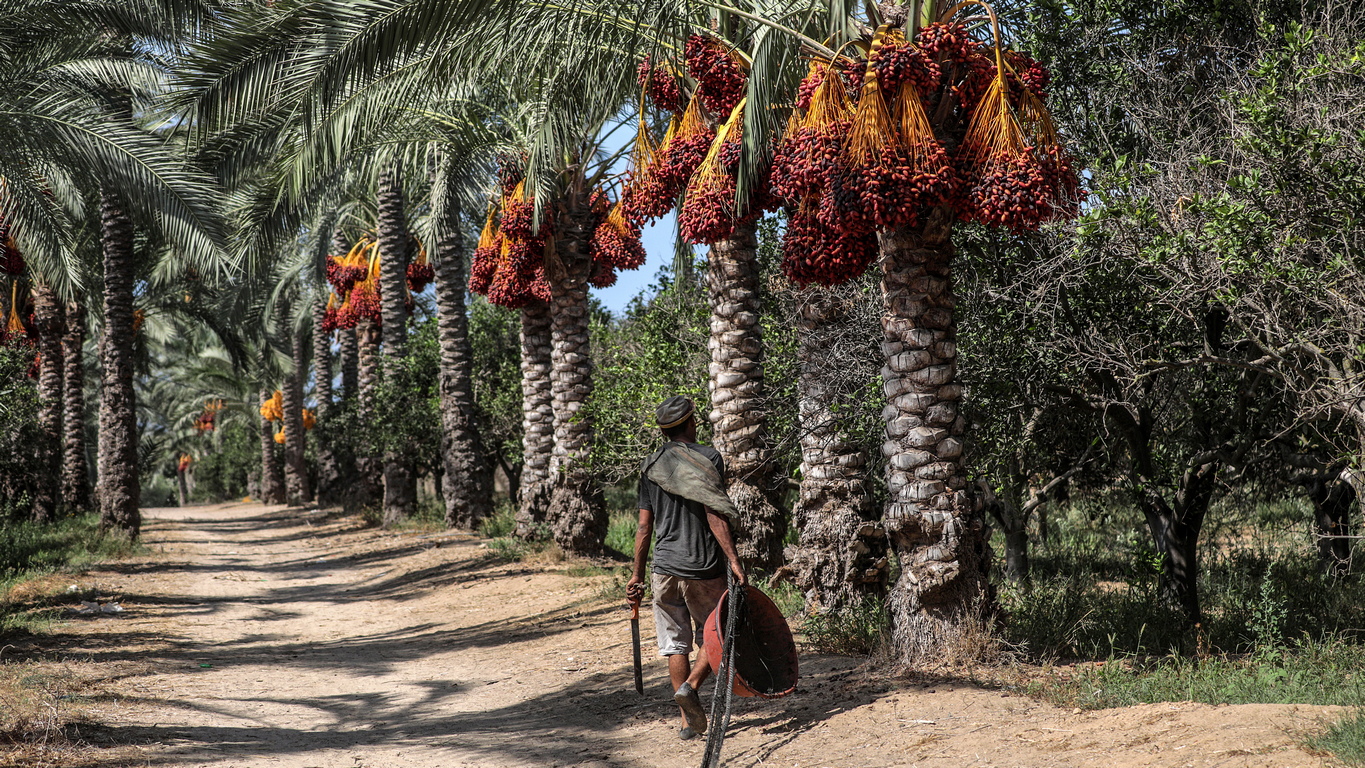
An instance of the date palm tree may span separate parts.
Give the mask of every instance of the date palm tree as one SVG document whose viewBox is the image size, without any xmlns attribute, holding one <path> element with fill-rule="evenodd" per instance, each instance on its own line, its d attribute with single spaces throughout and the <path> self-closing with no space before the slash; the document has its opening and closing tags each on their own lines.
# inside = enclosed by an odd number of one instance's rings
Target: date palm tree
<svg viewBox="0 0 1365 768">
<path fill-rule="evenodd" d="M 69 298 L 79 286 L 77 233 L 89 223 L 78 212 L 98 209 L 98 234 L 103 256 L 103 326 L 100 347 L 102 365 L 99 504 L 105 525 L 136 537 L 140 527 L 135 404 L 133 392 L 133 285 L 138 266 L 137 227 L 157 241 L 174 245 L 178 258 L 210 274 L 226 265 L 211 181 L 187 169 L 163 141 L 134 122 L 132 105 L 147 105 L 161 86 L 161 73 L 150 58 L 138 55 L 131 39 L 172 41 L 201 15 L 201 4 L 168 2 L 86 3 L 79 5 L 35 1 L 6 3 L 0 18 L 0 34 L 7 42 L 8 54 L 0 64 L 0 91 L 6 92 L 5 133 L 14 137 L 0 149 L 0 175 L 7 183 L 0 209 L 20 248 L 58 297 Z M 150 255 L 166 251 L 144 247 Z"/>
</svg>

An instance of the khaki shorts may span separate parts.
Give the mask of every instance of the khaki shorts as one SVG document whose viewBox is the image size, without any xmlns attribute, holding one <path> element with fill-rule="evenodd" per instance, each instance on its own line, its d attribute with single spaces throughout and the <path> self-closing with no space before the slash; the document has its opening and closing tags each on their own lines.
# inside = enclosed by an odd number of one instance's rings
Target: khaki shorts
<svg viewBox="0 0 1365 768">
<path fill-rule="evenodd" d="M 661 656 L 690 654 L 695 638 L 699 646 L 705 622 L 726 590 L 727 580 L 725 576 L 710 579 L 694 580 L 661 573 L 652 573 L 653 607 L 658 647 Z"/>
</svg>

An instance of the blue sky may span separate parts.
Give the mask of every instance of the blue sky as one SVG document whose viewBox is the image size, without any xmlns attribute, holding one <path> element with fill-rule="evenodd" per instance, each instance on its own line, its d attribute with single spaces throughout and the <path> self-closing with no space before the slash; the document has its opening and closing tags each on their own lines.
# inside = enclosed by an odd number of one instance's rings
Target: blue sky
<svg viewBox="0 0 1365 768">
<path fill-rule="evenodd" d="M 604 306 L 615 314 L 622 314 L 630 301 L 653 283 L 660 269 L 671 264 L 673 260 L 676 233 L 675 214 L 671 212 L 642 230 L 642 240 L 647 256 L 647 262 L 637 270 L 618 272 L 617 284 L 605 289 L 591 289 L 592 295 L 602 302 Z"/>
</svg>

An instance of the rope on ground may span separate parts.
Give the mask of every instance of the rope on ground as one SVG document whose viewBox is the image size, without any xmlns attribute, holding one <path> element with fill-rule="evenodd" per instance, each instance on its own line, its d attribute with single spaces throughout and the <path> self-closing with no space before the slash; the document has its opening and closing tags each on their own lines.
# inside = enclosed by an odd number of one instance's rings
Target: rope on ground
<svg viewBox="0 0 1365 768">
<path fill-rule="evenodd" d="M 735 678 L 735 637 L 739 616 L 744 609 L 747 588 L 741 588 L 731 573 L 727 572 L 728 580 L 727 612 L 720 664 L 717 668 L 716 687 L 712 697 L 710 724 L 703 758 L 700 768 L 719 768 L 721 749 L 730 720 Z"/>
</svg>

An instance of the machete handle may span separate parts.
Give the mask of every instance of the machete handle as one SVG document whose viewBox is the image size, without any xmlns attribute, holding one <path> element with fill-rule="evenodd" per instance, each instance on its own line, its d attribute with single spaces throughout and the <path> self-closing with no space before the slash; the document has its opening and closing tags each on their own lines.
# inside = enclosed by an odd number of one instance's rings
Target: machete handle
<svg viewBox="0 0 1365 768">
<path fill-rule="evenodd" d="M 641 600 L 637 598 L 632 598 L 628 596 L 627 601 L 630 612 L 630 619 L 633 621 L 638 620 L 639 616 L 639 611 Z"/>
</svg>

